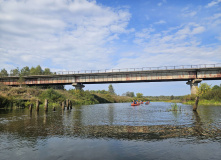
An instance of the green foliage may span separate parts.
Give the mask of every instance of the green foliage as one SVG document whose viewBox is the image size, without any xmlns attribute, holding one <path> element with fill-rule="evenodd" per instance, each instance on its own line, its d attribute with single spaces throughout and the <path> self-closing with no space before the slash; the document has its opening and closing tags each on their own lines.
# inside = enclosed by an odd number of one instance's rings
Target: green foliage
<svg viewBox="0 0 221 160">
<path fill-rule="evenodd" d="M 141 93 L 136 93 L 136 97 L 139 98 L 143 98 L 143 94 Z"/>
<path fill-rule="evenodd" d="M 61 102 L 65 100 L 65 97 L 64 96 L 53 89 L 48 89 L 43 92 L 42 93 L 40 96 L 41 101 L 44 101 L 44 99 L 48 99 L 49 103 L 52 102 Z"/>
<path fill-rule="evenodd" d="M 44 73 L 44 75 L 52 75 L 54 73 L 51 72 L 49 68 L 45 68 Z"/>
<path fill-rule="evenodd" d="M 134 92 L 129 92 L 129 91 L 125 93 L 124 92 L 123 96 L 134 97 L 135 97 Z"/>
<path fill-rule="evenodd" d="M 4 68 L 3 68 L 0 73 L 0 76 L 4 76 L 2 77 L 7 76 L 8 76 L 8 73 L 6 69 Z"/>
<path fill-rule="evenodd" d="M 109 93 L 111 94 L 115 94 L 115 92 L 113 86 L 110 84 L 108 88 Z"/>
<path fill-rule="evenodd" d="M 11 76 L 19 76 L 20 74 L 19 68 L 17 67 L 16 69 L 12 69 L 10 72 Z"/>
<path fill-rule="evenodd" d="M 30 75 L 35 75 L 35 68 L 33 67 L 31 67 L 30 71 Z"/>
<path fill-rule="evenodd" d="M 25 81 L 25 80 L 20 74 L 19 80 L 18 78 L 18 82 L 20 86 L 21 87 Z"/>
<path fill-rule="evenodd" d="M 28 66 L 24 67 L 23 67 L 20 72 L 20 73 L 22 76 L 26 76 L 30 75 L 30 70 Z"/>
<path fill-rule="evenodd" d="M 203 99 L 210 100 L 221 101 L 221 89 L 213 89 L 215 90 L 211 90 L 205 93 L 200 97 Z"/>
<path fill-rule="evenodd" d="M 171 110 L 168 111 L 181 111 L 181 106 L 178 106 L 177 103 L 173 103 L 175 104 L 171 104 Z"/>
<path fill-rule="evenodd" d="M 196 95 L 187 95 L 183 97 L 182 100 L 183 102 L 194 101 L 196 97 Z"/>
<path fill-rule="evenodd" d="M 109 94 L 109 92 L 105 90 L 90 90 L 92 91 L 88 91 L 93 94 L 97 93 L 104 94 Z"/>
<path fill-rule="evenodd" d="M 8 106 L 10 103 L 9 99 L 5 97 L 0 95 L 0 108 L 4 108 Z"/>
<path fill-rule="evenodd" d="M 217 85 L 214 85 L 212 88 L 212 90 L 221 90 L 221 87 Z"/>
<path fill-rule="evenodd" d="M 221 87 L 217 85 L 216 85 L 212 87 L 206 83 L 202 83 L 199 87 L 198 90 L 198 94 L 200 97 L 200 98 L 199 104 L 205 104 L 203 105 L 214 104 L 220 104 L 221 100 Z M 186 95 L 188 96 L 184 96 L 182 100 L 183 100 L 184 103 L 190 104 L 194 103 L 196 95 Z"/>
<path fill-rule="evenodd" d="M 198 89 L 198 95 L 201 96 L 204 94 L 205 94 L 209 91 L 211 90 L 211 85 L 209 85 L 206 83 L 201 83 Z"/>
</svg>

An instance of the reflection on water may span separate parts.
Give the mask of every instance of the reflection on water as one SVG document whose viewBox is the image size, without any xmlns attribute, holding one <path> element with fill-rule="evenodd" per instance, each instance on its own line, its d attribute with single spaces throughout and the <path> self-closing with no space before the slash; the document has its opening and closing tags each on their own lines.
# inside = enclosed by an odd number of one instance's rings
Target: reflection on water
<svg viewBox="0 0 221 160">
<path fill-rule="evenodd" d="M 101 158 L 110 159 L 133 159 L 135 158 L 146 159 L 147 153 L 149 158 L 160 159 L 185 159 L 189 157 L 189 159 L 198 158 L 202 159 L 209 158 L 218 159 L 221 155 L 219 151 L 221 143 L 221 106 L 200 106 L 198 112 L 192 112 L 192 106 L 179 104 L 183 106 L 181 111 L 168 111 L 171 107 L 170 103 L 157 102 L 153 102 L 149 105 L 144 105 L 131 107 L 129 103 L 115 104 L 104 104 L 84 106 L 74 106 L 72 110 L 63 111 L 60 107 L 54 111 L 50 110 L 46 112 L 42 109 L 39 113 L 34 110 L 30 113 L 29 109 L 4 110 L 0 110 L 0 154 L 3 159 L 26 159 L 36 157 L 36 159 L 42 158 L 47 159 L 55 158 L 58 159 L 74 159 L 72 158 L 91 159 Z M 205 153 L 200 150 L 200 155 L 185 148 L 191 147 L 196 150 L 196 144 L 201 146 L 202 150 L 208 147 L 212 154 Z M 16 152 L 13 155 L 8 153 L 12 151 Z M 182 155 L 188 151 L 188 155 Z M 176 150 L 180 151 L 175 154 Z M 133 150 L 136 150 L 135 154 Z"/>
</svg>

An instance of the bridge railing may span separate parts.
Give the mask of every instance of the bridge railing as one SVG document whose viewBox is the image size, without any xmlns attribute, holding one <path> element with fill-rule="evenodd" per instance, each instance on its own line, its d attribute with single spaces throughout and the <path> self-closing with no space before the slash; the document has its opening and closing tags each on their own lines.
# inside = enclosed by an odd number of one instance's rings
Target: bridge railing
<svg viewBox="0 0 221 160">
<path fill-rule="evenodd" d="M 74 71 L 62 71 L 56 73 L 59 75 L 71 74 L 75 74 L 92 73 L 104 73 L 119 72 L 123 72 L 140 71 L 146 71 L 163 70 L 168 70 L 185 69 L 193 69 L 208 68 L 212 68 L 221 67 L 221 63 L 217 63 L 219 64 L 206 64 L 192 65 L 188 65 L 172 66 L 168 66 L 154 67 L 150 67 L 134 68 L 130 68 L 116 69 L 112 69 L 96 70 L 90 70 Z"/>
<path fill-rule="evenodd" d="M 146 71 L 163 70 L 169 70 L 186 69 L 193 69 L 208 68 L 212 68 L 221 67 L 221 63 L 216 63 L 218 64 L 206 64 L 192 65 L 188 65 L 170 66 L 152 67 L 133 68 L 113 69 L 95 70 L 90 70 L 72 71 L 62 71 L 54 72 L 53 75 L 65 75 L 80 74 L 97 73 L 104 73 L 119 72 L 123 72 L 140 71 Z M 0 71 L 0 77 L 18 77 L 21 75 L 3 74 Z M 25 75 L 28 76 L 30 75 Z M 38 76 L 40 75 L 35 75 Z M 33 74 L 32 76 L 34 76 Z"/>
</svg>

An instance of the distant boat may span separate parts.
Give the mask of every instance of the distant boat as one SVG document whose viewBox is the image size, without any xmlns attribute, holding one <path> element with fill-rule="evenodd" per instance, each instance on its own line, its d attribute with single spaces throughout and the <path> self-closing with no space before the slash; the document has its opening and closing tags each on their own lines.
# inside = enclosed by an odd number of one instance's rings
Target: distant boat
<svg viewBox="0 0 221 160">
<path fill-rule="evenodd" d="M 149 101 L 148 101 L 144 104 L 147 105 L 151 102 Z"/>
<path fill-rule="evenodd" d="M 134 102 L 134 100 L 132 104 L 131 102 L 131 106 L 137 106 L 141 104 L 138 102 Z"/>
</svg>

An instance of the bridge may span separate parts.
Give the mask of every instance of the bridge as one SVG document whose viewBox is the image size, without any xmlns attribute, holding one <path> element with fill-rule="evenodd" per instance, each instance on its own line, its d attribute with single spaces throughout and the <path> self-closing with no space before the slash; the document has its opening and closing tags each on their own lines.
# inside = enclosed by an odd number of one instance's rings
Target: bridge
<svg viewBox="0 0 221 160">
<path fill-rule="evenodd" d="M 152 67 L 134 68 L 103 70 L 95 70 L 73 71 L 66 71 L 58 72 L 52 75 L 29 75 L 23 76 L 24 80 L 23 82 L 19 82 L 19 76 L 13 76 L 9 75 L 0 77 L 0 84 L 3 84 L 11 86 L 18 86 L 24 84 L 29 86 L 42 85 L 65 85 L 69 84 L 73 85 L 77 89 L 82 89 L 84 86 L 84 84 L 91 84 L 114 83 L 126 83 L 149 82 L 157 82 L 180 81 L 186 81 L 186 84 L 190 85 L 191 90 L 191 94 L 196 94 L 198 84 L 203 80 L 221 80 L 221 63 L 217 64 L 191 65 L 174 66 L 156 67 Z"/>
</svg>

